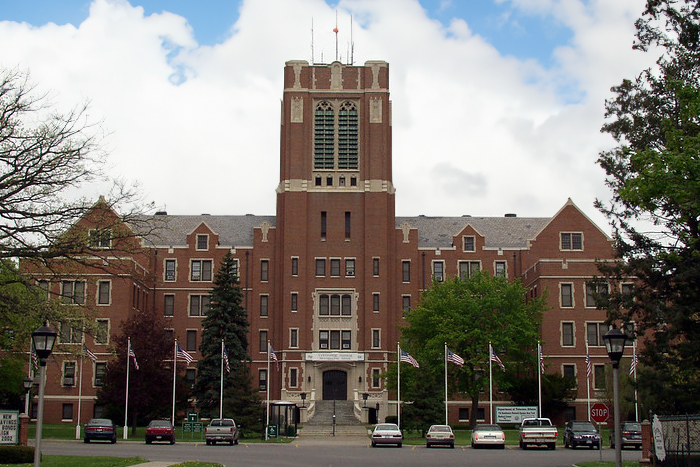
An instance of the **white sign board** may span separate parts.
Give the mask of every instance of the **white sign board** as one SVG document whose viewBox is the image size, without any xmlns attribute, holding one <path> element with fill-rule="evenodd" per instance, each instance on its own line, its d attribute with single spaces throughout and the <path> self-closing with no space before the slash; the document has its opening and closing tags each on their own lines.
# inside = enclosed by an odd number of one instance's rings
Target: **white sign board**
<svg viewBox="0 0 700 467">
<path fill-rule="evenodd" d="M 538 409 L 536 406 L 507 406 L 505 407 L 496 407 L 496 423 L 513 424 L 520 424 L 524 418 L 536 418 Z"/>
<path fill-rule="evenodd" d="M 664 442 L 662 425 L 657 415 L 654 415 L 652 425 L 652 431 L 655 449 L 656 456 L 660 461 L 664 461 L 666 457 Z"/>
<path fill-rule="evenodd" d="M 19 411 L 0 411 L 0 445 L 16 445 L 19 441 L 18 437 L 19 423 Z"/>
<path fill-rule="evenodd" d="M 308 361 L 328 362 L 347 361 L 364 361 L 364 353 L 352 352 L 310 352 L 305 354 L 305 360 Z"/>
</svg>

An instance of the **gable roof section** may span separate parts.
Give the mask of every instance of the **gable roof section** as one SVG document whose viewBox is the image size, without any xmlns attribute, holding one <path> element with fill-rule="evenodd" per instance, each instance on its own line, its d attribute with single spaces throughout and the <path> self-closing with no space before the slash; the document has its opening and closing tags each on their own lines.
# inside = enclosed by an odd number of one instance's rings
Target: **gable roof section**
<svg viewBox="0 0 700 467">
<path fill-rule="evenodd" d="M 159 215 L 153 217 L 163 219 L 162 224 L 146 237 L 146 245 L 165 246 L 182 246 L 187 244 L 187 235 L 191 233 L 203 223 L 219 236 L 220 245 L 239 247 L 252 247 L 254 240 L 254 229 L 261 226 L 266 220 L 271 226 L 275 226 L 275 216 L 263 216 L 245 215 L 239 216 L 227 215 Z"/>
<path fill-rule="evenodd" d="M 468 225 L 484 237 L 486 248 L 527 248 L 529 240 L 534 239 L 537 235 L 549 222 L 550 218 L 491 217 L 434 217 L 421 216 L 417 217 L 396 217 L 397 228 L 406 221 L 412 228 L 418 228 L 419 248 L 449 248 L 453 246 L 453 237 L 461 232 Z"/>
</svg>

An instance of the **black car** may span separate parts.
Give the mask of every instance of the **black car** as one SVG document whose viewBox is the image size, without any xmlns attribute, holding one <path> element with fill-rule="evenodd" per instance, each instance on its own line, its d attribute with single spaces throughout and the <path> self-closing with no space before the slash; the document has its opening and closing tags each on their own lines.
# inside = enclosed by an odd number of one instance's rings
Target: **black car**
<svg viewBox="0 0 700 467">
<path fill-rule="evenodd" d="M 101 441 L 109 441 L 114 444 L 117 439 L 117 429 L 115 424 L 110 419 L 96 418 L 91 420 L 85 425 L 84 434 L 84 442 L 87 443 L 98 440 Z"/>
<path fill-rule="evenodd" d="M 575 448 L 579 446 L 586 446 L 592 449 L 594 448 L 601 449 L 601 437 L 591 422 L 587 421 L 569 421 L 566 426 L 564 434 L 564 443 L 565 447 Z"/>
<path fill-rule="evenodd" d="M 642 443 L 641 428 L 641 424 L 637 422 L 624 422 L 622 426 L 621 435 L 621 448 L 630 447 L 634 447 L 637 449 L 641 449 Z M 611 448 L 615 448 L 615 434 L 614 430 L 610 430 L 610 444 Z"/>
</svg>

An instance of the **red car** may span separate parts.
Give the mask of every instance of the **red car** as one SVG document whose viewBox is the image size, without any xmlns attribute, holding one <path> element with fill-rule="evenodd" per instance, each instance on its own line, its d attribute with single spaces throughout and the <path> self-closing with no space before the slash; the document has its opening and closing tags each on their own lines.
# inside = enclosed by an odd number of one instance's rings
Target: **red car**
<svg viewBox="0 0 700 467">
<path fill-rule="evenodd" d="M 171 444 L 175 444 L 175 431 L 173 426 L 168 420 L 152 420 L 146 428 L 145 439 L 146 444 L 150 444 L 154 441 L 167 441 Z"/>
</svg>

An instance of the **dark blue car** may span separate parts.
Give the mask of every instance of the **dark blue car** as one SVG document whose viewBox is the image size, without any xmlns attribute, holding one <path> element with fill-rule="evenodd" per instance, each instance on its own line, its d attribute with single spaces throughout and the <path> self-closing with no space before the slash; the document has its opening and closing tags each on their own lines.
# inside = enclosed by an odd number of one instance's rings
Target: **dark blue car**
<svg viewBox="0 0 700 467">
<path fill-rule="evenodd" d="M 117 438 L 117 431 L 116 426 L 110 419 L 96 418 L 91 420 L 85 425 L 84 442 L 87 443 L 91 441 L 108 441 L 114 444 Z"/>
</svg>

